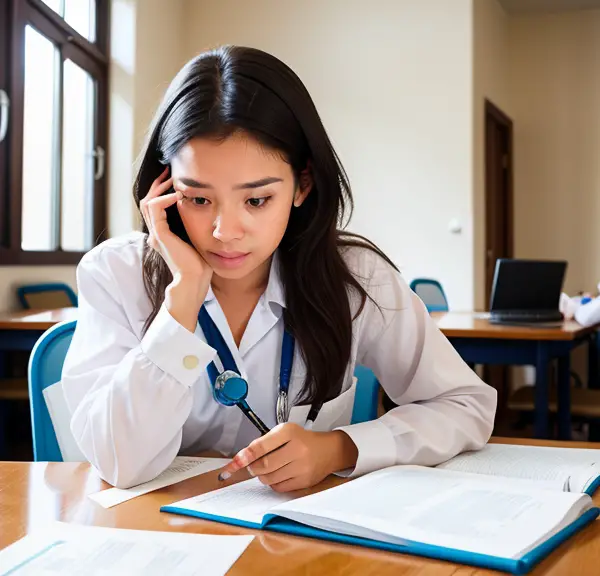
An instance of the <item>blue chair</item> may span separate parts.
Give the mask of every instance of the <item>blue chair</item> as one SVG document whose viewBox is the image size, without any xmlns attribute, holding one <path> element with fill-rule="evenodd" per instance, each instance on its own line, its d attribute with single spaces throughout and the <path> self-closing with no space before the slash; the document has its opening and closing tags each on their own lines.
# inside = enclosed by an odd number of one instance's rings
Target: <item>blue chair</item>
<svg viewBox="0 0 600 576">
<path fill-rule="evenodd" d="M 61 462 L 63 459 L 42 391 L 60 380 L 65 357 L 76 326 L 76 320 L 58 324 L 46 331 L 35 344 L 30 357 L 29 366 L 29 389 L 34 455 L 34 461 L 52 461 Z M 379 383 L 371 370 L 362 366 L 357 366 L 354 373 L 357 378 L 357 383 L 351 423 L 355 424 L 376 419 L 378 414 L 378 405 Z"/>
<path fill-rule="evenodd" d="M 357 381 L 351 424 L 355 424 L 364 422 L 374 420 L 378 417 L 378 413 L 379 383 L 373 372 L 370 369 L 363 366 L 356 366 L 354 373 Z"/>
<path fill-rule="evenodd" d="M 441 285 L 437 280 L 426 278 L 415 278 L 410 284 L 410 288 L 416 293 L 426 306 L 429 312 L 447 312 L 449 309 L 448 302 L 444 291 Z"/>
<path fill-rule="evenodd" d="M 17 288 L 17 296 L 21 304 L 24 309 L 49 309 L 69 307 L 76 307 L 78 304 L 78 299 L 71 287 L 63 283 L 45 283 L 41 284 L 24 285 Z"/>
<path fill-rule="evenodd" d="M 29 382 L 29 390 L 34 456 L 34 461 L 53 461 L 62 462 L 63 458 L 59 447 L 54 429 L 43 394 L 44 389 L 60 381 L 65 357 L 75 330 L 76 320 L 57 324 L 45 332 L 35 344 L 30 357 L 28 370 Z"/>
</svg>

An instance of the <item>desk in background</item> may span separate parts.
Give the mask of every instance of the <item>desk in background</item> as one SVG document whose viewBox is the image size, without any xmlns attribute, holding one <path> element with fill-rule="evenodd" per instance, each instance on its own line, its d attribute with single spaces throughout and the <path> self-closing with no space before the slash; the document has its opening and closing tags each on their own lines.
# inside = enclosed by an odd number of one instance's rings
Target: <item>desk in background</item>
<svg viewBox="0 0 600 576">
<path fill-rule="evenodd" d="M 559 438 L 568 441 L 571 437 L 570 382 L 570 352 L 580 344 L 589 343 L 588 375 L 590 383 L 598 383 L 598 356 L 596 342 L 599 325 L 584 327 L 573 321 L 566 321 L 559 327 L 533 327 L 498 325 L 489 323 L 486 313 L 464 312 L 431 313 L 438 326 L 466 362 L 473 364 L 532 365 L 536 368 L 534 424 L 534 433 L 537 438 L 548 438 L 549 402 L 549 362 L 555 359 L 558 361 L 558 428 Z"/>
<path fill-rule="evenodd" d="M 0 379 L 5 375 L 4 362 L 5 353 L 15 351 L 31 351 L 37 340 L 45 331 L 61 321 L 76 320 L 77 308 L 63 308 L 51 310 L 29 310 L 0 314 Z"/>
<path fill-rule="evenodd" d="M 6 446 L 4 425 L 7 417 L 7 410 L 6 401 L 22 399 L 26 400 L 28 396 L 27 379 L 8 379 L 6 367 L 8 353 L 19 351 L 30 352 L 41 335 L 47 330 L 59 322 L 76 319 L 77 308 L 64 308 L 51 310 L 29 310 L 0 314 L 0 459 L 5 452 Z"/>
<path fill-rule="evenodd" d="M 257 531 L 159 512 L 161 506 L 221 487 L 215 471 L 139 497 L 107 510 L 87 498 L 86 494 L 108 487 L 86 463 L 0 463 L 0 550 L 52 520 L 107 527 L 218 534 L 255 534 L 255 539 L 229 572 L 230 576 L 262 574 L 291 576 L 308 574 L 401 576 L 411 574 L 439 576 L 496 576 L 498 572 L 456 565 L 452 563 L 286 535 Z M 600 553 L 600 522 L 595 522 L 564 544 L 534 569 L 532 575 L 562 576 L 566 574 L 595 574 Z M 561 446 L 566 443 L 508 439 L 492 439 L 506 443 Z M 321 487 L 330 486 L 346 480 L 330 476 Z M 595 447 L 587 443 L 568 443 L 570 447 Z M 600 506 L 600 493 L 594 497 L 595 504 Z"/>
<path fill-rule="evenodd" d="M 531 365 L 536 366 L 534 433 L 537 438 L 548 438 L 549 402 L 548 368 L 551 360 L 558 359 L 558 418 L 559 438 L 567 440 L 571 438 L 570 387 L 570 352 L 578 346 L 589 341 L 589 379 L 591 383 L 598 383 L 598 350 L 596 345 L 598 325 L 586 328 L 573 321 L 563 323 L 562 327 L 531 327 L 491 325 L 484 313 L 470 312 L 431 313 L 438 326 L 467 363 L 476 364 Z M 77 308 L 65 308 L 53 310 L 28 310 L 0 316 L 0 378 L 4 376 L 3 363 L 3 352 L 15 350 L 30 351 L 43 332 L 59 322 L 76 319 Z"/>
<path fill-rule="evenodd" d="M 60 322 L 65 321 L 76 320 L 77 307 L 64 308 L 41 310 L 35 310 L 31 309 L 0 314 L 0 334 L 8 332 L 14 334 L 32 331 L 42 332 Z"/>
</svg>

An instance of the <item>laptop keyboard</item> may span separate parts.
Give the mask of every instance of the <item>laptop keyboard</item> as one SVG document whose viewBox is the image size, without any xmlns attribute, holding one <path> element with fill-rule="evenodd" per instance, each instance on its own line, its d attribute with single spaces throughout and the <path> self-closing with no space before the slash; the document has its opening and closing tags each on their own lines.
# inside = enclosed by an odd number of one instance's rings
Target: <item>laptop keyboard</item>
<svg viewBox="0 0 600 576">
<path fill-rule="evenodd" d="M 491 318 L 501 320 L 524 321 L 547 321 L 562 320 L 562 314 L 557 310 L 538 310 L 534 311 L 530 310 L 504 310 L 502 311 L 495 311 L 491 312 Z"/>
</svg>

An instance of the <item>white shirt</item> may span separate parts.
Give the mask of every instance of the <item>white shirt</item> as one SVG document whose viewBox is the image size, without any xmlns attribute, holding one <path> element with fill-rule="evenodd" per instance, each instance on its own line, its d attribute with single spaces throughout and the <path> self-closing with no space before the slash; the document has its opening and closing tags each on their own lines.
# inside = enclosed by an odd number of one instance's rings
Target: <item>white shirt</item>
<svg viewBox="0 0 600 576">
<path fill-rule="evenodd" d="M 212 448 L 231 456 L 260 435 L 238 408 L 221 406 L 214 399 L 206 367 L 213 359 L 220 369 L 216 351 L 207 344 L 198 325 L 194 335 L 176 321 L 163 306 L 144 336 L 141 330 L 152 308 L 142 283 L 141 255 L 145 238 L 140 232 L 106 241 L 84 256 L 77 269 L 79 307 L 77 327 L 63 367 L 62 386 L 72 416 L 71 430 L 83 454 L 110 484 L 123 488 L 153 479 L 168 467 L 177 454 L 192 454 Z M 314 430 L 342 429 L 358 447 L 358 459 L 353 476 L 396 464 L 436 465 L 462 451 L 479 449 L 487 442 L 492 430 L 496 404 L 496 391 L 482 381 L 461 359 L 398 272 L 368 249 L 350 248 L 343 253 L 348 266 L 381 308 L 368 299 L 361 314 L 353 321 L 353 342 L 349 366 L 340 396 L 324 404 L 314 424 Z M 229 346 L 240 371 L 249 384 L 248 403 L 269 428 L 276 424 L 276 405 L 285 301 L 277 261 L 274 257 L 267 286 L 250 319 L 238 351 L 223 313 L 211 289 L 204 304 Z M 375 421 L 350 425 L 355 384 L 352 375 L 355 364 L 369 366 L 397 407 Z M 306 368 L 296 347 L 290 387 L 290 421 L 304 424 L 310 407 L 292 405 L 302 386 Z M 358 302 L 353 299 L 350 306 L 356 311 Z"/>
</svg>

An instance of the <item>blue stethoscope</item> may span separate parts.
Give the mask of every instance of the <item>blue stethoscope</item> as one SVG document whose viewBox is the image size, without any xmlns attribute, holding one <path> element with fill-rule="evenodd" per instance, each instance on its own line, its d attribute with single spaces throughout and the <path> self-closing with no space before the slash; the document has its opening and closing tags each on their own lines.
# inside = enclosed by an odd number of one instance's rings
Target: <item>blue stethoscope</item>
<svg viewBox="0 0 600 576">
<path fill-rule="evenodd" d="M 198 315 L 198 320 L 208 344 L 216 350 L 225 371 L 220 374 L 213 361 L 208 365 L 207 369 L 213 388 L 213 395 L 216 401 L 225 406 L 236 406 L 241 409 L 245 416 L 255 425 L 262 435 L 268 433 L 269 429 L 250 407 L 246 400 L 248 393 L 248 383 L 240 374 L 232 354 L 218 328 L 203 304 Z M 288 393 L 294 353 L 295 339 L 286 329 L 283 336 L 279 381 L 279 390 L 276 411 L 277 422 L 282 423 L 287 420 L 288 410 Z"/>
</svg>

